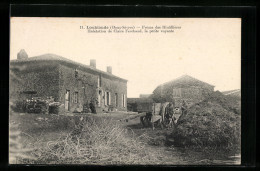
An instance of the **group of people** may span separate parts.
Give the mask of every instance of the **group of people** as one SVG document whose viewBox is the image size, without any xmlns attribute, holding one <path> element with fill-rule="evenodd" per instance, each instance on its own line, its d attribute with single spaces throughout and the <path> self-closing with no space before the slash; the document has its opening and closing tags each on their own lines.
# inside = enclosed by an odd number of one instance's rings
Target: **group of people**
<svg viewBox="0 0 260 171">
<path fill-rule="evenodd" d="M 175 106 L 175 102 L 174 101 L 169 103 L 168 102 L 164 103 L 161 104 L 159 115 L 156 115 L 151 112 L 146 112 L 146 114 L 145 116 L 141 116 L 140 119 L 141 123 L 145 126 L 149 125 L 150 122 L 152 125 L 153 130 L 154 128 L 154 123 L 157 122 L 161 125 L 161 128 L 166 127 L 170 128 L 171 127 L 175 127 L 176 125 L 174 121 L 176 120 L 174 113 L 175 115 L 176 113 Z M 186 102 L 183 99 L 181 107 L 181 113 L 186 116 L 188 107 Z"/>
<path fill-rule="evenodd" d="M 83 108 L 83 112 L 85 113 L 89 113 L 90 112 L 94 114 L 97 114 L 95 105 L 95 101 L 94 100 L 90 100 L 90 102 L 86 101 L 86 103 L 84 103 Z"/>
<path fill-rule="evenodd" d="M 175 101 L 171 102 L 166 106 L 165 111 L 165 115 L 164 115 L 167 120 L 171 119 L 169 118 L 174 118 L 175 120 L 175 117 L 173 116 L 175 112 L 174 113 L 175 107 L 175 102 L 173 102 Z M 183 115 L 187 114 L 187 107 L 188 109 L 187 103 L 183 100 L 181 107 L 181 114 L 185 114 Z"/>
</svg>

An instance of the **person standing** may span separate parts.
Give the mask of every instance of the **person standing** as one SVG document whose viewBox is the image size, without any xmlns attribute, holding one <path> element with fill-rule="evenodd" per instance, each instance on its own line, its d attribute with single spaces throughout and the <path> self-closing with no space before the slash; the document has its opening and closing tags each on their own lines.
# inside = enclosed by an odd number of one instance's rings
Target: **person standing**
<svg viewBox="0 0 260 171">
<path fill-rule="evenodd" d="M 96 110 L 95 106 L 93 102 L 93 100 L 91 100 L 90 104 L 89 104 L 91 112 L 94 114 L 96 114 Z"/>
<path fill-rule="evenodd" d="M 185 101 L 183 100 L 181 108 L 182 112 L 182 114 L 186 115 L 187 113 L 187 109 L 188 107 Z"/>
<path fill-rule="evenodd" d="M 166 118 L 168 119 L 172 118 L 172 117 L 174 113 L 174 108 L 173 103 L 169 103 L 169 104 L 166 108 Z"/>
<path fill-rule="evenodd" d="M 174 114 L 174 109 L 173 104 L 171 101 L 167 106 L 165 110 L 165 120 L 164 124 L 167 128 L 168 127 L 171 125 L 173 116 Z"/>
</svg>

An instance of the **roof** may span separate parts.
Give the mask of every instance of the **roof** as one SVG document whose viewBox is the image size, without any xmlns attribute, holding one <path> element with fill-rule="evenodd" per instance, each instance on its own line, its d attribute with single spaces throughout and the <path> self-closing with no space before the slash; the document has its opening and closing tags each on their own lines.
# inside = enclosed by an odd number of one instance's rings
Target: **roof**
<svg viewBox="0 0 260 171">
<path fill-rule="evenodd" d="M 150 103 L 154 101 L 150 98 L 127 98 L 127 103 Z"/>
<path fill-rule="evenodd" d="M 139 97 L 142 98 L 147 98 L 153 94 L 140 94 Z"/>
<path fill-rule="evenodd" d="M 242 92 L 241 91 L 240 89 L 236 89 L 234 90 L 224 91 L 220 93 L 223 93 L 225 95 L 232 95 L 238 93 Z"/>
<path fill-rule="evenodd" d="M 172 85 L 176 84 L 180 84 L 184 82 L 191 81 L 189 82 L 194 82 L 194 81 L 199 83 L 201 84 L 205 84 L 209 86 L 215 87 L 215 86 L 210 84 L 197 79 L 188 75 L 184 75 L 168 82 L 162 84 L 157 87 L 168 85 L 166 84 L 172 84 Z"/>
<path fill-rule="evenodd" d="M 79 69 L 82 68 L 88 69 L 93 71 L 99 73 L 124 81 L 128 81 L 127 80 L 114 75 L 107 72 L 102 71 L 98 69 L 91 67 L 91 66 L 80 63 L 74 61 L 58 55 L 54 54 L 53 54 L 47 53 L 49 54 L 45 54 L 37 56 L 31 57 L 24 59 L 18 59 L 12 60 L 11 59 L 10 64 L 15 63 L 21 63 L 35 61 L 39 62 L 42 61 L 56 61 L 62 63 L 66 63 L 74 65 L 78 67 Z"/>
</svg>

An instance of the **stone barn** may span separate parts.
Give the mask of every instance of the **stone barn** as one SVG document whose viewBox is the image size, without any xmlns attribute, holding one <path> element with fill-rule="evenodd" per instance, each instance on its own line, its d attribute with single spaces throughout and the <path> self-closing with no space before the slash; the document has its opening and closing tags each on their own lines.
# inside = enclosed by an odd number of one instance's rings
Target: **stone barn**
<svg viewBox="0 0 260 171">
<path fill-rule="evenodd" d="M 10 60 L 10 84 L 9 92 L 10 102 L 12 101 L 25 99 L 33 96 L 45 98 L 52 96 L 55 102 L 59 102 L 64 106 L 64 110 L 71 112 L 77 111 L 79 112 L 83 111 L 83 107 L 87 105 L 91 102 L 96 106 L 97 112 L 112 110 L 125 111 L 127 110 L 127 80 L 116 76 L 112 74 L 112 67 L 107 67 L 107 72 L 96 69 L 96 60 L 90 60 L 90 65 L 84 65 L 54 54 L 47 54 L 28 58 L 22 51 L 24 57 L 20 57 L 21 53 L 18 53 L 17 60 Z M 29 96 L 28 92 L 33 92 Z"/>
<path fill-rule="evenodd" d="M 174 100 L 177 107 L 180 106 L 182 101 L 184 100 L 189 104 L 187 105 L 191 105 L 204 99 L 205 95 L 214 91 L 214 86 L 205 82 L 199 80 L 188 75 L 185 75 L 173 80 L 160 85 L 153 91 L 153 93 L 152 97 L 155 102 L 167 102 L 172 101 Z"/>
</svg>

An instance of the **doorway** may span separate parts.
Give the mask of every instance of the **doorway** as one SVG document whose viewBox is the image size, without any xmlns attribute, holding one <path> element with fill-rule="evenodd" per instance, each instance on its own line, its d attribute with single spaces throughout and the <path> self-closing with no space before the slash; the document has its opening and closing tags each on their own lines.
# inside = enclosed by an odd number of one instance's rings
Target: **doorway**
<svg viewBox="0 0 260 171">
<path fill-rule="evenodd" d="M 66 90 L 65 97 L 65 110 L 68 111 L 70 110 L 70 90 Z"/>
<path fill-rule="evenodd" d="M 101 102 L 102 94 L 102 90 L 99 90 L 98 93 L 98 107 L 101 107 Z"/>
</svg>

